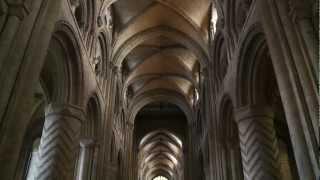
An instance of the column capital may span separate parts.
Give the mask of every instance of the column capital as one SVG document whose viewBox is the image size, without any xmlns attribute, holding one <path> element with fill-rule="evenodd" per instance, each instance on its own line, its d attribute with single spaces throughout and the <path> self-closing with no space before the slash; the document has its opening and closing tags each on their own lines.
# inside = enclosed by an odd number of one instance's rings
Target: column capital
<svg viewBox="0 0 320 180">
<path fill-rule="evenodd" d="M 240 107 L 234 111 L 235 117 L 235 121 L 238 123 L 242 122 L 241 121 L 249 119 L 255 117 L 263 117 L 272 118 L 274 117 L 274 113 L 271 107 L 266 106 L 250 105 L 248 106 Z"/>
<path fill-rule="evenodd" d="M 82 122 L 85 120 L 85 114 L 82 108 L 78 106 L 69 104 L 57 103 L 49 103 L 51 104 L 47 105 L 45 112 L 46 116 L 58 115 L 69 116 L 67 117 L 72 117 Z"/>
<path fill-rule="evenodd" d="M 93 146 L 97 145 L 96 140 L 93 138 L 82 138 L 80 141 L 80 145 L 82 148 L 86 148 L 95 147 Z"/>
</svg>

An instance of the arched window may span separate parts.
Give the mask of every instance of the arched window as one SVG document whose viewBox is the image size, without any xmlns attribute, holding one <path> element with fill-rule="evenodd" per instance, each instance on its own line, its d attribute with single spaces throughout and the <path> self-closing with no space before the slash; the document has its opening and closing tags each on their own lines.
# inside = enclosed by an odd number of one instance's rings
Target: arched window
<svg viewBox="0 0 320 180">
<path fill-rule="evenodd" d="M 36 138 L 33 142 L 32 149 L 29 155 L 29 159 L 28 164 L 26 171 L 26 180 L 34 180 L 36 179 L 35 175 L 37 170 L 37 165 L 39 150 L 40 142 L 40 138 Z"/>
<path fill-rule="evenodd" d="M 168 180 L 166 177 L 162 176 L 158 176 L 154 178 L 152 179 L 154 180 Z"/>
</svg>

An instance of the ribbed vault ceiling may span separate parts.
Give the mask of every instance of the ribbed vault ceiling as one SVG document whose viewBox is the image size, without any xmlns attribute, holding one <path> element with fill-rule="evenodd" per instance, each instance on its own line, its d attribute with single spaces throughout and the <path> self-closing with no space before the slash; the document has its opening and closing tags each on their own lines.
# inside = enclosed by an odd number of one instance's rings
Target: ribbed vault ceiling
<svg viewBox="0 0 320 180">
<path fill-rule="evenodd" d="M 139 146 L 138 162 L 139 170 L 140 177 L 147 180 L 160 175 L 168 177 L 170 179 L 176 179 L 181 176 L 181 174 L 183 171 L 183 145 L 181 140 L 176 136 L 170 132 L 165 130 L 158 130 L 152 132 L 148 134 L 140 141 Z"/>
<path fill-rule="evenodd" d="M 112 54 L 113 62 L 121 71 L 123 82 L 122 96 L 128 104 L 135 105 L 131 100 L 135 97 L 140 96 L 151 91 L 164 93 L 167 92 L 174 92 L 182 95 L 184 101 L 192 107 L 198 97 L 201 72 L 206 64 L 208 53 L 207 54 L 208 31 L 210 0 L 198 0 L 196 3 L 192 0 L 117 0 L 112 4 L 114 17 L 114 27 L 116 31 L 114 47 Z"/>
<path fill-rule="evenodd" d="M 201 86 L 202 73 L 207 64 L 208 54 L 208 34 L 211 0 L 205 0 L 114 0 L 112 7 L 114 20 L 115 38 L 112 55 L 113 64 L 118 68 L 121 75 L 122 96 L 124 100 L 125 108 L 132 108 L 138 103 L 134 101 L 148 95 L 158 93 L 163 96 L 175 94 L 191 109 L 198 100 Z M 182 145 L 181 141 L 171 133 L 167 131 L 156 131 L 145 136 L 141 141 L 139 148 L 139 168 L 145 179 L 148 180 L 159 174 L 168 177 L 177 177 L 183 165 L 182 149 Z M 168 101 L 164 99 L 161 101 Z"/>
</svg>

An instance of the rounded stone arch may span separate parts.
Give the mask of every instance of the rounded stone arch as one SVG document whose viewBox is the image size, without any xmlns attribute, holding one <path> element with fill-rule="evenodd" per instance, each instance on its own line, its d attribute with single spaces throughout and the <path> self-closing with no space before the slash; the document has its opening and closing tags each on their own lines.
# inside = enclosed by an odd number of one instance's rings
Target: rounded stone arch
<svg viewBox="0 0 320 180">
<path fill-rule="evenodd" d="M 92 138 L 95 140 L 99 139 L 99 129 L 102 119 L 102 115 L 103 113 L 101 101 L 99 97 L 95 92 L 88 100 L 86 104 L 86 116 L 87 116 L 86 120 L 82 125 L 81 132 L 81 136 Z"/>
<path fill-rule="evenodd" d="M 205 45 L 200 44 L 184 33 L 182 32 L 167 26 L 160 26 L 151 28 L 148 29 L 143 31 L 136 34 L 127 40 L 119 47 L 113 52 L 112 56 L 112 60 L 115 65 L 120 68 L 122 66 L 122 62 L 124 61 L 126 56 L 136 47 L 145 41 L 159 37 L 168 37 L 166 38 L 172 39 L 177 42 L 189 49 L 193 51 L 198 58 L 201 68 L 206 68 L 208 64 L 208 50 L 203 46 Z"/>
<path fill-rule="evenodd" d="M 130 114 L 128 116 L 127 122 L 131 124 L 134 124 L 135 118 L 138 112 L 145 106 L 151 103 L 162 102 L 167 102 L 173 104 L 177 106 L 184 112 L 187 119 L 188 123 L 192 123 L 194 114 L 190 106 L 185 99 L 180 93 L 169 91 L 171 92 L 169 92 L 150 91 L 150 92 L 145 93 L 136 97 L 132 100 L 132 104 L 134 104 L 129 110 Z"/>
<path fill-rule="evenodd" d="M 267 58 L 262 56 L 268 55 L 268 49 L 264 33 L 262 27 L 258 24 L 253 24 L 244 37 L 241 41 L 240 47 L 242 47 L 239 52 L 238 57 L 236 77 L 236 87 L 235 91 L 236 99 L 235 107 L 239 107 L 251 104 L 251 105 L 256 104 L 263 98 L 259 97 L 259 92 L 257 91 L 258 85 L 258 78 L 262 78 L 257 75 L 262 73 L 257 71 L 261 70 L 261 63 L 265 62 L 264 59 Z"/>
<path fill-rule="evenodd" d="M 83 67 L 81 54 L 80 49 L 79 42 L 71 25 L 64 21 L 59 21 L 56 25 L 48 47 L 47 54 L 42 69 L 40 76 L 40 82 L 46 96 L 48 102 L 57 102 L 62 103 L 81 104 L 82 102 L 81 98 L 83 94 Z"/>
<path fill-rule="evenodd" d="M 233 125 L 234 126 L 238 126 L 237 125 L 234 118 L 234 106 L 233 102 L 231 98 L 228 94 L 224 94 L 220 99 L 218 102 L 219 102 L 217 113 L 218 111 L 218 126 L 221 132 L 218 133 L 221 141 L 222 142 L 224 141 L 223 138 L 226 140 L 231 138 L 229 137 L 233 135 L 232 129 L 234 129 Z"/>
<path fill-rule="evenodd" d="M 212 57 L 213 55 L 213 66 L 215 70 L 215 79 L 220 83 L 218 84 L 222 83 L 223 79 L 227 72 L 228 64 L 229 66 L 228 58 L 227 43 L 224 37 L 224 36 L 223 32 L 219 31 L 217 32 L 216 33 L 213 48 L 214 55 L 213 53 Z"/>
</svg>

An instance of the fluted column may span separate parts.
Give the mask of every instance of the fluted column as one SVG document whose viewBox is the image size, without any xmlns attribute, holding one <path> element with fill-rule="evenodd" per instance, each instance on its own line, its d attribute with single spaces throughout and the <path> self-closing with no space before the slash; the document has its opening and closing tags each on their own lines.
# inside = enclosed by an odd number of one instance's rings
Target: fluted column
<svg viewBox="0 0 320 180">
<path fill-rule="evenodd" d="M 80 150 L 80 155 L 79 168 L 77 180 L 89 180 L 93 177 L 95 162 L 96 147 L 97 148 L 95 141 L 91 138 L 84 138 L 86 139 L 81 139 L 80 144 L 81 149 Z"/>
<path fill-rule="evenodd" d="M 244 174 L 245 180 L 280 180 L 279 152 L 275 131 L 273 119 L 273 114 L 271 110 L 267 108 L 263 107 L 245 107 L 238 110 L 235 115 L 238 124 L 241 150 L 243 167 Z"/>
<path fill-rule="evenodd" d="M 80 130 L 81 124 L 84 119 L 84 113 L 79 107 L 71 105 L 63 104 L 51 104 L 47 107 L 46 112 L 45 121 L 39 150 L 39 154 L 38 171 L 36 176 L 38 180 L 69 180 L 73 178 L 76 156 L 77 149 L 79 141 Z"/>
</svg>

